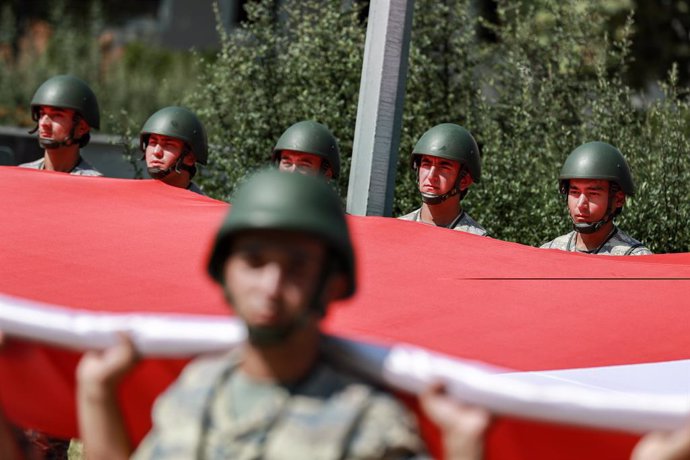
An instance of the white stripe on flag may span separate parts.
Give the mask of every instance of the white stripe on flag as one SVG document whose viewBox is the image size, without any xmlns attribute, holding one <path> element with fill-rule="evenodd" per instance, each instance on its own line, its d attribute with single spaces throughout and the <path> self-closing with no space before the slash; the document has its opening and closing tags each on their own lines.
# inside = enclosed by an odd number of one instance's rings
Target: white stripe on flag
<svg viewBox="0 0 690 460">
<path fill-rule="evenodd" d="M 637 432 L 681 427 L 690 416 L 690 360 L 620 366 L 518 373 L 427 351 L 415 346 L 397 345 L 390 348 L 339 338 L 332 337 L 325 344 L 328 353 L 342 365 L 354 368 L 372 378 L 409 392 L 417 393 L 435 380 L 446 380 L 451 394 L 462 400 L 486 406 L 499 413 L 550 421 Z M 241 343 L 245 336 L 244 327 L 234 318 L 183 314 L 105 313 L 71 309 L 0 294 L 0 329 L 8 334 L 79 350 L 106 347 L 116 342 L 118 332 L 129 333 L 141 354 L 151 357 L 191 356 L 200 353 L 224 350 Z"/>
</svg>

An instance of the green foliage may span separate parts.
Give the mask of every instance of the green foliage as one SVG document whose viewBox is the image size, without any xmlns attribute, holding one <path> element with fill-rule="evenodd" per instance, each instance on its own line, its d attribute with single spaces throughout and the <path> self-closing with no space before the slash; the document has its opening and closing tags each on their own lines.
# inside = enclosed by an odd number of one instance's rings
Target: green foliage
<svg viewBox="0 0 690 460">
<path fill-rule="evenodd" d="M 98 97 L 102 122 L 101 131 L 108 133 L 123 133 L 129 130 L 137 130 L 149 115 L 163 106 L 181 102 L 181 97 L 189 91 L 196 78 L 194 62 L 196 58 L 188 53 L 175 53 L 139 43 L 132 43 L 120 48 L 117 43 L 107 44 L 108 35 L 102 35 L 104 24 L 100 1 L 92 1 L 87 21 L 79 20 L 70 14 L 62 2 L 54 3 L 49 19 L 50 37 L 44 50 L 40 48 L 42 43 L 33 43 L 25 37 L 19 37 L 13 27 L 13 12 L 10 5 L 5 5 L 0 12 L 0 51 L 7 50 L 0 54 L 0 123 L 27 125 L 33 124 L 29 111 L 29 104 L 35 90 L 43 81 L 57 74 L 68 73 L 81 77 L 88 82 Z M 22 43 L 18 53 L 10 53 L 10 45 L 16 41 Z"/>
<path fill-rule="evenodd" d="M 636 229 L 639 239 L 650 242 L 655 251 L 664 252 L 690 251 L 690 243 L 686 227 L 690 214 L 690 203 L 685 199 L 690 191 L 690 176 L 688 156 L 690 149 L 690 106 L 685 88 L 683 98 L 677 85 L 678 74 L 675 65 L 670 72 L 668 82 L 663 85 L 664 97 L 654 102 L 643 114 L 635 132 L 628 137 L 630 156 L 636 167 L 634 171 L 638 187 L 638 192 L 634 200 L 628 203 L 628 207 L 625 217 L 626 226 Z"/>
<path fill-rule="evenodd" d="M 620 221 L 622 227 L 657 251 L 688 251 L 690 240 L 681 227 L 690 217 L 690 207 L 674 197 L 684 196 L 690 180 L 685 154 L 690 146 L 688 123 L 690 106 L 673 73 L 665 89 L 664 97 L 646 108 L 623 80 L 629 64 L 633 24 L 629 0 L 613 0 L 606 2 L 565 0 L 499 1 L 496 24 L 479 17 L 470 0 L 416 0 L 395 199 L 396 216 L 419 206 L 420 202 L 408 158 L 416 139 L 433 124 L 451 121 L 467 127 L 476 137 L 483 152 L 483 179 L 464 200 L 465 208 L 496 237 L 535 246 L 570 230 L 567 212 L 557 189 L 557 174 L 568 153 L 584 142 L 601 139 L 619 147 L 630 161 L 640 192 L 629 201 Z M 297 120 L 311 118 L 328 124 L 342 143 L 346 179 L 355 121 L 365 28 L 358 20 L 359 11 L 343 9 L 341 1 L 287 1 L 277 10 L 273 1 L 266 0 L 249 4 L 249 21 L 225 40 L 217 61 L 206 63 L 200 88 L 189 100 L 204 116 L 215 148 L 211 156 L 212 167 L 203 178 L 205 188 L 218 198 L 229 198 L 236 183 L 253 170 L 266 164 L 273 144 L 283 130 Z M 488 31 L 495 40 L 479 39 L 479 30 Z M 627 21 L 610 20 L 628 14 Z"/>
<path fill-rule="evenodd" d="M 229 199 L 235 187 L 249 172 L 267 164 L 270 159 L 272 147 L 285 129 L 297 121 L 311 119 L 322 123 L 329 127 L 338 140 L 345 159 L 341 169 L 341 181 L 345 184 L 347 180 L 364 45 L 365 29 L 359 21 L 357 9 L 342 9 L 340 0 L 329 0 L 325 2 L 288 0 L 277 10 L 273 1 L 252 2 L 247 4 L 248 22 L 229 36 L 222 33 L 222 48 L 214 62 L 204 62 L 199 90 L 190 95 L 189 103 L 203 119 L 207 127 L 211 148 L 209 163 L 213 166 L 204 171 L 200 181 L 205 191 L 218 198 Z"/>
</svg>

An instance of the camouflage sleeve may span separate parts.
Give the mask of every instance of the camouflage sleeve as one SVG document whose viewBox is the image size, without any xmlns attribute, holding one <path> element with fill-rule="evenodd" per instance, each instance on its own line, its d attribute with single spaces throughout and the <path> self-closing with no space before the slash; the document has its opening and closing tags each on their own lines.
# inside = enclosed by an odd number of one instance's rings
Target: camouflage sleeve
<svg viewBox="0 0 690 460">
<path fill-rule="evenodd" d="M 353 433 L 346 458 L 351 459 L 426 459 L 430 458 L 426 452 L 425 446 L 419 435 L 419 431 L 414 417 L 404 406 L 391 396 L 381 393 L 374 396 Z"/>
</svg>

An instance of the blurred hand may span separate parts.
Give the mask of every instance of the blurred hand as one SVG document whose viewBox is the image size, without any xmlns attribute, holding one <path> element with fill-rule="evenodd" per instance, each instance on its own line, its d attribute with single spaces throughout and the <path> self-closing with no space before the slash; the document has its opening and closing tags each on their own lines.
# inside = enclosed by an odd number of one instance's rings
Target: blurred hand
<svg viewBox="0 0 690 460">
<path fill-rule="evenodd" d="M 101 389 L 113 391 L 122 379 L 138 362 L 139 358 L 131 338 L 125 334 L 121 334 L 120 339 L 118 343 L 104 350 L 96 351 L 88 351 L 82 357 L 77 368 L 77 379 L 81 388 L 85 390 L 96 390 Z"/>
<path fill-rule="evenodd" d="M 435 383 L 430 386 L 420 398 L 422 409 L 432 422 L 436 424 L 442 432 L 445 455 L 446 460 L 481 460 L 483 456 L 484 435 L 491 422 L 491 415 L 486 409 L 457 402 L 448 395 L 443 384 Z"/>
<path fill-rule="evenodd" d="M 118 343 L 104 350 L 87 352 L 82 357 L 77 367 L 77 404 L 80 435 L 84 443 L 85 458 L 104 459 L 126 459 L 131 456 L 132 450 L 117 396 L 117 387 L 122 379 L 135 365 L 139 358 L 130 336 L 122 334 Z"/>
<path fill-rule="evenodd" d="M 645 435 L 638 443 L 632 453 L 631 460 L 690 460 L 690 424 L 683 428 L 672 432 L 655 432 Z"/>
</svg>

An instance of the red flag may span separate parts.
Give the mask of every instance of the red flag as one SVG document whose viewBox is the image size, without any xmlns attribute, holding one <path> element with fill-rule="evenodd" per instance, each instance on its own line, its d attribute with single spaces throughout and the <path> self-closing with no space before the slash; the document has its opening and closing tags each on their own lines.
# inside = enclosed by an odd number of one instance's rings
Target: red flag
<svg viewBox="0 0 690 460">
<path fill-rule="evenodd" d="M 626 458 L 635 440 L 633 432 L 676 426 L 688 415 L 690 379 L 687 295 L 690 277 L 690 254 L 625 257 L 588 256 L 534 248 L 394 219 L 349 216 L 348 221 L 357 247 L 359 292 L 353 300 L 333 305 L 324 324 L 326 332 L 350 340 L 343 345 L 343 359 L 357 357 L 368 371 L 396 388 L 414 392 L 435 377 L 449 380 L 453 394 L 511 415 L 547 420 L 543 423 L 502 419 L 489 434 L 488 458 L 510 459 L 561 458 Z M 122 385 L 121 400 L 130 432 L 138 440 L 148 430 L 150 404 L 180 370 L 185 360 L 170 358 L 230 346 L 241 340 L 241 327 L 233 319 L 220 291 L 205 275 L 206 256 L 227 204 L 156 182 L 84 177 L 5 167 L 0 168 L 0 258 L 0 328 L 33 341 L 15 341 L 0 353 L 0 400 L 5 414 L 15 422 L 61 436 L 75 436 L 74 369 L 81 349 L 111 344 L 116 330 L 129 330 L 141 350 L 150 356 Z M 496 376 L 493 370 L 464 366 L 469 358 L 516 371 Z M 552 422 L 584 424 L 591 428 L 563 427 Z"/>
</svg>

